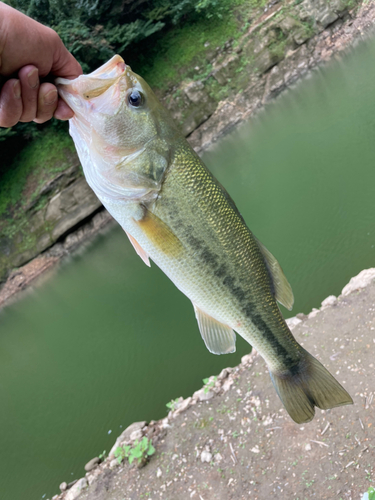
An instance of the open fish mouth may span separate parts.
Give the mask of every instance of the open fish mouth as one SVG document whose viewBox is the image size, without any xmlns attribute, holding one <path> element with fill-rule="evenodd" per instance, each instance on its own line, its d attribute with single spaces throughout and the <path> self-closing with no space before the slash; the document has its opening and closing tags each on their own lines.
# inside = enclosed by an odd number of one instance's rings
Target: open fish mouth
<svg viewBox="0 0 375 500">
<path fill-rule="evenodd" d="M 109 61 L 93 72 L 87 75 L 81 75 L 77 78 L 73 80 L 58 77 L 55 81 L 59 94 L 66 103 L 76 112 L 82 106 L 78 104 L 82 98 L 88 100 L 100 96 L 120 79 L 125 73 L 126 69 L 126 65 L 121 56 L 115 54 Z"/>
</svg>

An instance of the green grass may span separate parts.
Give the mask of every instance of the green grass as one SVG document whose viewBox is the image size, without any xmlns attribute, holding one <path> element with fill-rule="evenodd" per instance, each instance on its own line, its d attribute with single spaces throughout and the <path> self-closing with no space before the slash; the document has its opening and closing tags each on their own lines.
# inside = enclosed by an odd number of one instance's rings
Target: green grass
<svg viewBox="0 0 375 500">
<path fill-rule="evenodd" d="M 162 92 L 179 84 L 184 78 L 203 78 L 207 72 L 207 67 L 210 63 L 209 56 L 216 47 L 222 47 L 227 40 L 231 38 L 235 41 L 243 35 L 243 27 L 253 12 L 263 7 L 267 3 L 263 0 L 223 0 L 222 4 L 226 14 L 221 17 L 213 17 L 207 18 L 202 16 L 198 21 L 171 29 L 155 40 L 154 48 L 147 52 L 147 58 L 139 54 L 138 61 L 133 64 L 133 69 L 144 77 L 151 87 Z M 197 65 L 200 70 L 194 70 Z M 210 44 L 205 47 L 206 41 Z"/>
</svg>

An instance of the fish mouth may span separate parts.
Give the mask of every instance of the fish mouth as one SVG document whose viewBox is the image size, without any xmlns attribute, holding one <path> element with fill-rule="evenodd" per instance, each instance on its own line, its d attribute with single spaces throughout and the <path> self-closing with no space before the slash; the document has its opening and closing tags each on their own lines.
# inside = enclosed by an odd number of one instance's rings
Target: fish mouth
<svg viewBox="0 0 375 500">
<path fill-rule="evenodd" d="M 98 78 L 111 78 L 121 76 L 125 72 L 126 66 L 125 62 L 121 56 L 117 54 L 104 64 L 96 70 L 88 75 L 87 76 Z"/>
<path fill-rule="evenodd" d="M 60 96 L 76 113 L 81 106 L 78 104 L 84 100 L 89 100 L 102 94 L 125 74 L 126 64 L 121 56 L 116 55 L 100 67 L 88 75 L 81 75 L 77 78 L 73 80 L 62 78 L 56 78 L 55 83 Z"/>
</svg>

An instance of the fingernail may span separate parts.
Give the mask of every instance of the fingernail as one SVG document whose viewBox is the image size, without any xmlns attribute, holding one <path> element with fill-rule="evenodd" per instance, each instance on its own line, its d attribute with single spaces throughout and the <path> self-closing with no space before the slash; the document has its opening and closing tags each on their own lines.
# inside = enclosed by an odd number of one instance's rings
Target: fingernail
<svg viewBox="0 0 375 500">
<path fill-rule="evenodd" d="M 36 68 L 34 68 L 27 76 L 28 81 L 29 85 L 31 88 L 35 88 L 38 86 L 39 82 L 38 73 L 38 69 Z"/>
<path fill-rule="evenodd" d="M 19 81 L 17 81 L 13 86 L 14 97 L 18 99 L 19 98 L 21 97 L 21 86 Z"/>
<path fill-rule="evenodd" d="M 55 103 L 57 99 L 57 90 L 55 89 L 51 90 L 44 96 L 44 103 L 49 105 Z"/>
</svg>

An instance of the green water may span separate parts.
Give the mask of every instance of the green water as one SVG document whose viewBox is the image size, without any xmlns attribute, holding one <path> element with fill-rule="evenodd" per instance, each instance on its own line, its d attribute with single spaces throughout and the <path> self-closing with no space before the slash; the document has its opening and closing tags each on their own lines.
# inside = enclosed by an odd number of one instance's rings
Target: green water
<svg viewBox="0 0 375 500">
<path fill-rule="evenodd" d="M 155 266 L 147 268 L 135 253 L 123 232 L 117 228 L 105 235 L 99 236 L 92 245 L 66 262 L 55 276 L 22 300 L 0 312 L 0 479 L 1 497 L 16 500 L 47 498 L 57 493 L 59 483 L 82 477 L 84 463 L 105 450 L 109 450 L 118 434 L 133 421 L 161 418 L 166 415 L 165 402 L 182 395 L 186 397 L 202 385 L 202 378 L 218 373 L 221 368 L 236 364 L 250 348 L 239 338 L 237 354 L 218 357 L 208 353 L 198 332 L 191 304 Z M 280 261 L 292 285 L 296 299 L 293 313 L 308 312 L 330 294 L 338 294 L 351 277 L 363 269 L 375 265 L 375 230 L 374 226 L 375 156 L 375 43 L 359 47 L 341 64 L 336 63 L 281 97 L 252 122 L 233 133 L 204 155 L 207 164 L 226 187 L 252 230 Z"/>
</svg>

